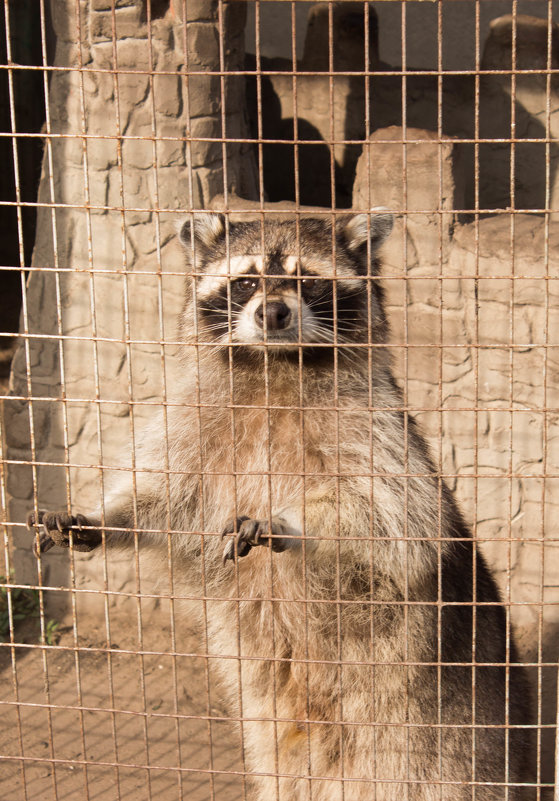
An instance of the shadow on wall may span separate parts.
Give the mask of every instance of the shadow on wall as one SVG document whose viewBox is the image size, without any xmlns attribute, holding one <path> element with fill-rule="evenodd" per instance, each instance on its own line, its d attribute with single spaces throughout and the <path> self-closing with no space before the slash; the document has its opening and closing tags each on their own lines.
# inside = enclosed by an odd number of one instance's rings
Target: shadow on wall
<svg viewBox="0 0 559 801">
<path fill-rule="evenodd" d="M 261 116 L 262 136 L 265 141 L 262 147 L 261 156 L 265 195 L 267 201 L 297 200 L 301 205 L 346 208 L 351 207 L 351 187 L 345 186 L 339 165 L 331 157 L 331 153 L 318 128 L 306 119 L 297 118 L 297 130 L 293 117 L 283 118 L 280 98 L 274 89 L 273 80 L 266 76 L 261 79 Z M 251 134 L 256 140 L 259 136 L 257 81 L 248 79 L 247 84 L 247 104 Z M 248 69 L 256 69 L 255 60 L 249 58 Z M 294 141 L 302 141 L 306 143 L 295 146 Z M 257 163 L 260 156 L 257 148 Z"/>
<path fill-rule="evenodd" d="M 21 267 L 30 265 L 36 225 L 36 210 L 34 206 L 40 174 L 43 143 L 41 138 L 34 136 L 21 136 L 14 140 L 3 135 L 0 139 L 0 200 L 4 203 L 0 208 L 0 220 L 3 234 L 0 240 L 0 263 L 4 269 L 0 273 L 0 312 L 3 333 L 18 333 L 21 303 Z M 0 72 L 0 131 L 9 134 L 12 130 L 12 113 L 16 131 L 35 134 L 40 131 L 45 119 L 43 75 L 37 70 L 17 69 L 10 74 L 3 68 Z M 20 0 L 12 3 L 0 15 L 0 64 L 8 65 L 7 33 L 7 20 L 9 25 L 10 58 L 15 64 L 36 66 L 43 63 L 40 15 L 34 0 Z M 7 390 L 11 360 L 16 346 L 15 339 L 0 337 L 0 393 Z M 46 40 L 49 63 L 54 44 L 48 13 L 46 19 Z M 23 205 L 17 206 L 18 201 L 23 201 Z"/>
<path fill-rule="evenodd" d="M 294 91 L 291 60 L 260 58 L 262 70 L 275 73 L 261 77 L 261 124 L 264 190 L 267 200 L 296 200 L 307 205 L 350 207 L 356 164 L 364 142 L 374 131 L 394 125 L 422 129 L 465 141 L 461 144 L 461 182 L 465 188 L 464 209 L 488 211 L 507 208 L 540 210 L 547 208 L 547 165 L 545 76 L 516 76 L 513 87 L 511 75 L 426 75 L 410 73 L 404 78 L 390 73 L 399 69 L 379 61 L 376 14 L 369 10 L 369 40 L 365 48 L 363 4 L 347 3 L 334 8 L 333 66 L 339 74 L 330 78 L 323 73 L 329 69 L 328 9 L 323 6 L 311 7 L 304 56 L 297 65 L 296 98 Z M 518 17 L 516 68 L 546 69 L 542 61 L 547 33 L 547 21 L 529 17 Z M 493 21 L 482 64 L 484 71 L 512 69 L 512 26 L 510 16 Z M 253 137 L 258 137 L 257 79 L 247 78 L 247 105 Z M 549 188 L 553 196 L 558 154 L 557 144 L 549 144 Z M 346 73 L 364 70 L 366 49 L 369 54 L 370 79 Z M 247 56 L 247 71 L 256 70 L 255 56 Z M 559 51 L 558 35 L 554 29 L 554 53 Z M 318 143 L 295 145 L 297 140 L 306 140 Z M 515 143 L 508 141 L 514 129 Z M 330 190 L 333 177 L 336 190 Z"/>
<path fill-rule="evenodd" d="M 441 114 L 440 129 L 443 136 L 464 140 L 482 139 L 477 147 L 472 141 L 461 143 L 461 171 L 460 182 L 464 188 L 464 205 L 466 209 L 494 210 L 513 207 L 521 210 L 546 208 L 546 142 L 512 143 L 499 141 L 511 138 L 511 122 L 515 120 L 518 139 L 529 133 L 530 139 L 545 139 L 545 127 L 540 121 L 530 116 L 519 102 L 512 104 L 509 95 L 490 79 L 481 79 L 479 102 L 479 132 L 476 136 L 475 80 L 474 76 L 448 76 L 441 79 Z M 406 116 L 402 114 L 403 92 L 401 76 L 377 75 L 371 82 L 371 132 L 394 125 L 438 132 L 439 98 L 438 78 L 434 76 L 411 76 L 406 79 Z M 555 171 L 552 158 L 550 179 L 553 184 Z M 363 94 L 360 86 L 354 92 L 359 97 Z M 395 176 L 396 180 L 404 181 L 406 176 Z M 555 153 L 558 147 L 551 145 Z"/>
</svg>

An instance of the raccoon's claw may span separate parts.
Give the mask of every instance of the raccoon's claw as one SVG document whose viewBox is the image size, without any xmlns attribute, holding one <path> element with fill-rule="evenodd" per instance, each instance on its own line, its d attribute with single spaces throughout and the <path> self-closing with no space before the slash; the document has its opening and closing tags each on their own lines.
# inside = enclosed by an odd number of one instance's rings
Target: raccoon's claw
<svg viewBox="0 0 559 801">
<path fill-rule="evenodd" d="M 267 520 L 256 520 L 243 516 L 229 520 L 222 533 L 222 538 L 235 533 L 235 537 L 229 539 L 226 544 L 222 556 L 223 564 L 238 557 L 246 556 L 252 548 L 261 545 L 267 545 L 271 539 L 273 551 L 285 551 L 286 545 L 283 540 L 269 536 L 279 533 L 274 530 L 274 526 Z"/>
<path fill-rule="evenodd" d="M 250 543 L 247 537 L 249 529 L 245 529 L 244 524 L 254 522 L 245 516 L 230 519 L 226 525 L 221 535 L 222 539 L 231 534 L 235 534 L 236 536 L 228 540 L 224 548 L 222 559 L 224 565 L 229 559 L 234 560 L 236 556 L 241 557 L 247 555 L 255 543 Z"/>
<path fill-rule="evenodd" d="M 63 547 L 70 547 L 70 532 L 72 535 L 72 547 L 78 551 L 90 551 L 97 547 L 102 541 L 102 533 L 95 529 L 83 529 L 91 525 L 84 515 L 70 515 L 63 512 L 55 513 L 39 511 L 37 515 L 32 511 L 27 518 L 27 525 L 30 529 L 39 528 L 39 542 L 35 541 L 33 548 L 36 556 L 49 550 L 56 545 Z"/>
<path fill-rule="evenodd" d="M 36 557 L 54 547 L 55 543 L 46 530 L 39 530 L 38 535 L 38 542 L 36 537 L 33 542 L 33 550 Z M 29 513 L 26 521 L 28 529 L 39 528 L 42 524 L 42 519 L 45 512 L 39 511 L 37 518 L 34 512 Z"/>
</svg>

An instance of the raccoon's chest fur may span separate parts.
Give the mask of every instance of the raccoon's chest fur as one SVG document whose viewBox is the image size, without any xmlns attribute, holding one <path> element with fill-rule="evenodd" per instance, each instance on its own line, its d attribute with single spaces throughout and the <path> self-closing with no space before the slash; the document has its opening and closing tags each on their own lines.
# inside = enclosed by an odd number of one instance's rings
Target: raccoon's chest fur
<svg viewBox="0 0 559 801">
<path fill-rule="evenodd" d="M 327 453 L 330 445 L 328 431 L 321 441 L 317 435 L 320 427 L 315 420 L 305 422 L 299 411 L 290 409 L 254 409 L 235 409 L 234 413 L 221 420 L 219 426 L 208 426 L 203 468 L 205 487 L 205 516 L 218 514 L 220 526 L 227 519 L 241 514 L 257 518 L 266 518 L 283 506 L 302 506 L 304 493 L 323 480 L 332 469 Z"/>
</svg>

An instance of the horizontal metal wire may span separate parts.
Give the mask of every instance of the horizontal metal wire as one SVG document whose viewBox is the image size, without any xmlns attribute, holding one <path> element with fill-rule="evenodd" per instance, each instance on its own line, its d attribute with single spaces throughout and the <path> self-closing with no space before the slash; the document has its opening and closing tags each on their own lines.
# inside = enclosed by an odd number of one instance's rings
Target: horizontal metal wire
<svg viewBox="0 0 559 801">
<path fill-rule="evenodd" d="M 431 780 L 415 779 L 373 779 L 357 777 L 342 777 L 314 774 L 302 777 L 297 774 L 251 771 L 250 775 L 254 777 L 303 778 L 313 781 L 319 781 L 328 780 L 335 783 L 342 782 L 356 784 L 402 784 L 447 786 L 488 787 L 518 787 L 523 788 L 553 786 L 543 784 L 512 782 L 493 782 L 471 781 L 466 782 L 436 779 Z M 95 760 L 18 756 L 0 756 L 0 760 L 31 761 L 39 763 L 83 765 L 104 767 L 137 768 L 152 771 L 164 771 L 179 772 L 185 774 L 211 774 L 223 776 L 244 776 L 246 772 L 232 769 L 226 770 L 202 768 L 193 768 L 169 765 L 170 766 L 129 762 L 125 760 L 114 762 Z"/>
<path fill-rule="evenodd" d="M 57 768 L 79 768 L 83 770 L 83 796 L 86 801 L 94 796 L 93 766 L 115 775 L 115 797 L 122 798 L 119 771 L 132 770 L 144 779 L 145 796 L 150 801 L 158 794 L 151 784 L 151 773 L 169 772 L 177 777 L 177 798 L 188 798 L 189 778 L 203 776 L 208 786 L 208 799 L 215 801 L 222 794 L 213 778 L 235 777 L 243 783 L 247 776 L 305 780 L 312 789 L 313 782 L 326 781 L 354 788 L 364 784 L 376 793 L 376 784 L 439 786 L 442 798 L 446 788 L 465 787 L 474 794 L 476 788 L 536 788 L 538 801 L 542 792 L 554 785 L 542 777 L 542 734 L 551 734 L 555 726 L 545 717 L 547 697 L 541 674 L 558 668 L 544 636 L 544 626 L 555 619 L 559 602 L 550 567 L 559 539 L 545 523 L 552 514 L 555 492 L 551 483 L 559 474 L 550 454 L 551 434 L 558 412 L 553 395 L 554 366 L 551 362 L 556 348 L 550 315 L 555 301 L 549 283 L 557 279 L 550 267 L 553 224 L 549 216 L 558 213 L 552 196 L 552 151 L 557 141 L 552 134 L 552 84 L 559 70 L 553 66 L 552 3 L 548 3 L 547 64 L 536 69 L 517 69 L 518 0 L 512 0 L 511 69 L 483 69 L 481 59 L 480 3 L 471 4 L 475 15 L 475 56 L 471 69 L 443 69 L 443 3 L 432 8 L 437 14 L 437 68 L 408 69 L 407 4 L 397 2 L 401 12 L 401 68 L 335 69 L 334 4 L 325 5 L 328 20 L 328 70 L 315 71 L 298 68 L 294 3 L 282 4 L 286 14 L 291 14 L 291 69 L 273 69 L 262 57 L 260 2 L 247 4 L 255 18 L 256 70 L 245 68 L 241 62 L 229 68 L 223 0 L 217 3 L 217 18 L 210 23 L 217 34 L 219 55 L 208 70 L 193 64 L 189 51 L 189 22 L 172 24 L 175 39 L 181 38 L 184 61 L 177 68 L 156 68 L 154 3 L 147 0 L 143 28 L 146 53 L 138 57 L 140 68 L 120 68 L 116 2 L 109 3 L 110 33 L 103 47 L 112 51 L 112 67 L 83 62 L 89 44 L 77 0 L 75 41 L 78 43 L 74 64 L 48 64 L 44 0 L 40 0 L 42 64 L 19 64 L 12 47 L 13 26 L 9 4 L 5 2 L 6 64 L 0 64 L 0 78 L 8 85 L 10 129 L 0 131 L 0 145 L 12 148 L 14 197 L 0 200 L 0 208 L 16 214 L 19 263 L 0 265 L 0 280 L 19 272 L 22 277 L 23 312 L 19 348 L 18 373 L 4 398 L 4 409 L 12 404 L 29 404 L 28 458 L 21 457 L 23 449 L 8 449 L 0 440 L 0 492 L 7 568 L 1 586 L 9 605 L 9 642 L 0 643 L 0 654 L 9 655 L 12 685 L 11 697 L 1 697 L 5 710 L 16 713 L 18 738 L 16 755 L 0 753 L 2 763 L 19 763 L 24 798 L 31 797 L 32 785 L 28 772 L 32 766 L 48 766 L 53 800 L 60 801 L 66 789 L 57 775 Z M 308 147 L 328 147 L 330 198 L 311 214 L 333 223 L 340 217 L 371 209 L 334 209 L 337 149 L 362 147 L 370 168 L 376 146 L 388 146 L 402 159 L 400 174 L 393 177 L 403 187 L 398 213 L 404 235 L 401 244 L 401 274 L 396 264 L 386 263 L 380 277 L 367 280 L 369 293 L 378 281 L 388 288 L 396 280 L 405 291 L 400 307 L 404 321 L 389 343 L 333 343 L 335 352 L 366 353 L 373 364 L 379 348 L 402 358 L 402 399 L 388 406 L 375 406 L 371 401 L 351 409 L 332 398 L 332 404 L 274 404 L 269 397 L 270 362 L 265 372 L 266 390 L 262 402 L 238 403 L 231 392 L 227 400 L 212 404 L 199 396 L 184 403 L 169 400 L 165 391 L 167 347 L 203 353 L 216 345 L 198 331 L 193 341 L 186 343 L 165 331 L 167 324 L 162 281 L 168 276 L 184 276 L 184 271 L 165 268 L 160 225 L 168 218 L 214 211 L 202 200 L 196 209 L 179 210 L 166 207 L 167 198 L 160 189 L 159 144 L 179 143 L 191 157 L 193 146 L 210 145 L 221 149 L 224 201 L 220 210 L 238 219 L 257 218 L 262 223 L 290 213 L 296 225 L 310 210 L 301 207 L 300 155 Z M 43 503 L 41 477 L 49 471 L 60 470 L 61 489 L 72 512 L 82 490 L 77 490 L 79 472 L 95 470 L 98 496 L 104 500 L 108 473 L 129 473 L 137 505 L 135 480 L 141 475 L 157 475 L 166 483 L 167 508 L 170 509 L 170 479 L 175 476 L 200 477 L 200 498 L 204 480 L 262 477 L 270 495 L 271 482 L 294 477 L 305 484 L 309 477 L 331 479 L 337 512 L 336 529 L 327 536 L 334 550 L 339 576 L 343 543 L 366 542 L 373 559 L 375 549 L 384 543 L 402 543 L 405 561 L 408 543 L 430 543 L 437 552 L 439 576 L 435 600 L 377 600 L 372 589 L 371 597 L 344 598 L 340 584 L 331 587 L 331 597 L 314 598 L 306 584 L 300 597 L 280 591 L 271 580 L 269 590 L 252 596 L 241 591 L 237 564 L 229 566 L 233 583 L 227 592 L 209 592 L 205 584 L 197 594 L 176 590 L 171 538 L 194 537 L 201 541 L 200 582 L 210 568 L 204 550 L 206 539 L 222 536 L 202 521 L 200 531 L 171 528 L 170 511 L 160 528 L 100 526 L 102 532 L 119 532 L 128 536 L 133 545 L 129 554 L 133 583 L 111 590 L 110 556 L 103 540 L 101 568 L 95 583 L 84 583 L 80 573 L 86 564 L 68 553 L 68 582 L 63 585 L 48 570 L 50 555 L 39 558 L 35 580 L 25 583 L 13 577 L 9 528 L 21 532 L 22 520 L 7 507 L 7 481 L 13 469 L 26 468 L 32 474 L 32 498 L 28 504 L 36 508 Z M 301 441 L 304 441 L 306 412 L 370 414 L 372 430 L 376 417 L 397 412 L 404 419 L 402 471 L 322 469 L 272 470 L 270 432 L 262 447 L 267 451 L 267 466 L 259 471 L 237 462 L 233 446 L 233 469 L 178 470 L 166 465 L 162 468 L 137 467 L 135 449 L 143 435 L 134 417 L 136 411 L 167 411 L 184 406 L 200 417 L 203 411 L 219 409 L 230 416 L 232 444 L 235 441 L 235 412 L 289 412 L 299 416 Z M 433 723 L 346 720 L 341 706 L 325 721 L 302 706 L 299 716 L 278 714 L 276 668 L 328 666 L 338 671 L 332 691 L 339 694 L 343 707 L 343 669 L 380 667 L 437 669 L 438 678 L 447 666 L 472 669 L 471 719 L 455 725 L 442 722 L 441 684 Z M 439 761 L 442 760 L 442 736 L 459 728 L 472 733 L 471 781 L 347 776 L 343 736 L 340 734 L 340 775 L 312 775 L 309 726 L 339 726 L 340 732 L 367 729 L 434 730 L 439 744 Z M 444 601 L 441 589 L 442 551 L 451 538 L 444 535 L 441 494 L 444 480 L 472 483 L 471 508 L 467 511 L 474 521 L 474 537 L 483 547 L 501 547 L 507 552 L 500 563 L 505 621 L 503 662 L 480 661 L 476 650 L 476 614 L 495 606 L 495 601 Z M 190 113 L 189 81 L 216 78 L 221 131 L 228 131 L 227 82 L 250 81 L 257 94 L 257 118 L 250 136 L 248 130 L 233 136 L 194 136 L 178 129 L 177 135 L 160 134 L 155 80 L 164 76 L 182 82 L 184 112 L 189 124 L 195 119 Z M 343 659 L 343 615 L 356 608 L 401 610 L 403 615 L 420 609 L 436 610 L 438 623 L 433 633 L 438 651 L 430 662 L 409 659 L 408 628 L 401 660 Z M 301 616 L 301 643 L 307 648 L 301 659 L 277 655 L 279 646 L 272 619 L 272 654 L 241 654 L 241 626 L 237 617 L 237 653 L 234 646 L 216 651 L 209 637 L 208 609 L 212 603 L 233 604 L 239 617 L 241 606 L 252 603 L 280 605 Z M 374 508 L 374 483 L 393 480 L 405 484 L 403 532 L 372 537 L 340 534 L 339 481 L 365 478 L 371 482 L 370 510 Z M 398 85 L 396 119 L 403 127 L 398 139 L 380 136 L 371 141 L 336 132 L 333 113 L 339 81 L 361 88 L 364 93 L 363 138 L 374 129 L 375 86 L 388 79 Z M 486 730 L 504 731 L 507 743 L 502 775 L 510 779 L 509 733 L 533 731 L 538 739 L 537 767 L 531 782 L 477 781 L 475 737 Z M 477 288 L 488 283 L 505 308 L 506 340 L 480 334 L 483 300 L 476 294 L 473 300 L 470 341 L 455 342 L 444 334 L 447 280 L 471 282 Z M 466 145 L 473 152 L 473 195 L 467 203 L 474 208 L 443 208 L 443 200 L 456 206 L 458 202 L 444 197 L 441 145 Z M 268 208 L 262 199 L 266 196 L 263 149 L 268 146 L 293 147 L 294 209 Z M 431 178 L 438 185 L 438 207 L 410 208 L 409 149 L 423 145 L 438 149 L 438 173 Z M 262 82 L 278 78 L 292 87 L 293 135 L 291 139 L 264 136 Z M 482 207 L 480 155 L 487 145 L 510 148 L 507 207 Z M 253 150 L 260 203 L 250 209 L 236 209 L 230 195 L 228 148 L 245 147 Z M 511 136 L 481 137 L 481 87 L 487 77 L 509 88 Z M 408 134 L 408 94 L 413 91 L 414 79 L 431 78 L 437 88 L 436 139 Z M 476 672 L 485 668 L 505 668 L 505 720 L 495 724 L 479 724 L 476 695 Z M 443 425 L 448 414 L 472 413 L 472 469 L 450 469 L 443 458 Z M 53 179 L 57 144 L 81 144 L 83 203 L 61 202 Z M 445 637 L 440 616 L 447 607 L 472 609 L 471 661 L 447 661 L 440 656 Z M 471 136 L 446 137 L 443 126 L 448 79 L 465 79 L 472 88 Z M 445 274 L 443 224 L 452 219 L 468 220 L 473 236 L 472 272 Z M 409 490 L 415 478 L 431 482 L 439 489 L 436 531 L 421 537 L 410 536 L 406 523 L 414 502 Z M 408 413 L 438 413 L 432 431 L 434 470 L 415 472 L 409 469 Z M 146 207 L 140 207 L 133 193 L 124 190 L 127 165 L 122 148 L 145 141 L 152 149 L 152 164 L 146 169 L 154 183 Z M 327 84 L 329 130 L 318 140 L 299 135 L 303 133 L 304 111 L 300 107 L 300 87 L 313 81 Z M 508 247 L 503 242 L 502 274 L 490 276 L 479 274 L 480 261 L 484 258 L 480 227 L 486 214 L 510 220 Z M 74 274 L 89 281 L 90 319 L 87 334 L 65 333 L 63 289 Z M 242 680 L 246 680 L 245 665 L 271 666 L 272 713 L 261 718 L 243 710 Z M 17 113 L 18 83 L 25 75 L 44 80 L 45 124 L 43 130 L 25 131 Z M 545 185 L 541 194 L 541 206 L 531 199 L 523 209 L 516 181 L 524 146 L 537 146 L 545 162 Z M 244 725 L 248 723 L 272 724 L 277 770 L 256 770 L 245 761 Z M 158 280 L 153 294 L 153 321 L 159 322 L 160 336 L 132 336 L 134 276 L 145 276 Z M 432 243 L 439 244 L 429 274 L 406 274 L 411 247 L 407 238 L 409 221 L 423 219 L 433 227 Z M 162 397 L 137 399 L 132 366 L 136 357 L 134 346 L 152 346 L 158 350 Z M 522 666 L 535 672 L 536 715 L 529 723 L 510 722 L 511 673 Z M 308 622 L 309 609 L 338 614 L 338 638 L 327 658 L 311 658 L 305 626 Z M 147 258 L 152 260 L 152 269 L 136 271 L 125 242 L 131 213 L 150 215 L 155 250 Z M 541 289 L 545 319 L 542 329 L 535 327 L 517 340 L 515 301 L 522 281 L 531 281 Z M 147 703 L 145 660 L 153 656 L 167 658 L 173 667 L 168 689 L 172 711 L 150 711 Z M 96 142 L 114 144 L 115 162 L 110 168 L 118 185 L 105 204 L 91 203 L 92 189 L 97 178 L 87 149 Z M 304 729 L 301 748 L 307 750 L 309 775 L 278 770 L 278 726 L 289 724 Z M 108 336 L 99 324 L 103 311 L 96 300 L 95 281 L 108 275 L 119 279 L 119 300 L 122 303 L 121 336 Z M 518 215 L 526 215 L 542 227 L 541 274 L 525 273 L 515 238 Z M 40 601 L 41 642 L 21 642 L 15 626 L 14 595 L 19 591 L 37 591 Z M 547 104 L 540 117 L 542 137 L 520 135 L 516 109 L 520 87 L 522 90 L 537 80 Z M 204 661 L 202 703 L 196 713 L 182 712 L 179 703 L 178 659 Z M 486 478 L 504 480 L 507 497 L 500 499 L 501 535 L 481 536 L 479 494 Z M 50 215 L 54 245 L 48 268 L 39 247 L 32 266 L 26 266 L 24 215 Z M 94 256 L 93 219 L 99 212 L 114 212 L 110 221 L 119 220 L 123 251 L 110 254 L 115 268 L 97 267 L 107 261 Z M 164 547 L 168 546 L 159 589 L 146 591 L 138 558 L 142 534 L 159 535 Z M 455 350 L 471 358 L 471 406 L 464 394 L 445 402 L 444 355 Z M 237 709 L 230 714 L 213 712 L 212 700 L 216 696 L 209 665 L 225 660 L 238 679 Z M 145 105 L 152 117 L 139 134 L 125 116 L 124 90 L 120 77 L 148 78 Z M 523 510 L 513 513 L 513 481 L 538 481 L 540 522 L 512 536 Z M 409 315 L 410 292 L 421 295 L 423 286 L 437 287 L 437 308 L 430 307 L 439 324 L 429 322 L 428 342 L 417 342 Z M 496 412 L 506 414 L 505 443 L 498 455 L 504 469 L 480 464 L 481 449 L 489 444 L 477 414 Z M 103 411 L 128 412 L 121 420 L 124 432 L 130 435 L 130 466 L 111 464 L 113 457 L 106 450 Z M 194 602 L 204 607 L 201 645 L 194 650 L 181 648 L 174 604 Z M 40 332 L 32 308 L 31 283 L 43 275 L 54 285 L 56 327 Z M 44 148 L 44 178 L 40 200 L 21 190 L 22 149 L 31 143 Z M 84 79 L 102 79 L 103 85 L 112 83 L 113 99 L 107 103 L 106 130 L 92 134 Z M 235 770 L 216 768 L 214 758 L 217 724 L 236 723 L 241 756 Z M 109 748 L 114 759 L 85 758 L 89 733 L 84 714 L 104 713 L 111 723 Z M 98 441 L 92 445 L 91 462 L 70 444 L 69 413 L 86 404 Z M 113 677 L 118 656 L 134 657 L 139 688 L 137 709 L 121 704 Z M 64 76 L 76 78 L 76 112 L 71 121 L 56 120 L 48 80 Z M 203 721 L 206 731 L 203 769 L 182 759 L 180 721 Z M 123 384 L 114 387 L 118 398 L 106 398 L 108 390 L 100 382 L 112 379 L 101 373 L 99 347 L 109 343 L 124 349 Z M 429 376 L 435 396 L 432 405 L 411 391 L 410 366 L 423 348 L 432 351 L 433 375 Z M 538 393 L 527 402 L 516 393 L 518 352 L 529 350 L 538 355 Z M 47 643 L 47 604 L 50 597 L 67 602 L 73 631 L 61 643 Z M 157 720 L 175 727 L 174 765 L 163 765 L 149 751 L 155 745 L 147 721 Z M 481 359 L 496 351 L 507 362 L 501 369 L 502 382 L 498 397 L 481 402 Z M 79 715 L 73 724 L 79 755 L 71 759 L 59 756 L 52 717 L 68 711 Z M 83 702 L 84 658 L 104 656 L 105 676 L 98 670 L 106 705 Z M 86 220 L 88 252 L 65 257 L 62 215 L 79 216 Z M 131 626 L 136 626 L 136 645 L 121 648 L 112 645 L 114 602 L 132 604 Z M 90 376 L 95 387 L 89 395 L 69 377 L 72 375 L 70 343 L 90 343 Z M 145 644 L 151 633 L 144 619 L 141 604 L 168 602 L 170 617 L 156 649 Z M 517 613 L 528 613 L 535 629 L 533 651 L 516 662 L 511 621 Z M 64 655 L 74 660 L 67 677 L 75 685 L 70 703 L 61 703 L 56 696 L 50 656 Z M 49 451 L 40 445 L 38 409 L 61 417 L 62 450 Z M 49 755 L 37 756 L 27 746 L 29 719 L 23 713 L 44 711 Z M 519 592 L 515 583 L 514 550 L 520 545 L 535 548 L 529 593 Z M 122 751 L 117 716 L 138 720 L 143 725 L 138 740 L 142 756 L 132 759 Z M 102 623 L 107 646 L 92 643 L 86 640 L 87 614 L 80 604 L 92 599 L 103 604 Z M 532 415 L 538 415 L 538 467 L 533 458 L 526 466 L 518 466 L 522 453 L 515 450 L 518 423 L 523 433 L 532 438 Z M 44 689 L 30 700 L 26 694 L 23 656 L 34 654 L 40 660 Z M 57 346 L 56 375 L 36 374 L 32 355 L 43 343 Z M 320 543 L 322 534 L 303 530 L 302 543 Z M 183 167 L 191 198 L 195 180 L 192 167 Z M 307 343 L 319 350 L 333 345 L 301 341 L 294 344 L 300 354 Z M 186 20 L 186 0 L 174 0 L 169 13 L 181 10 Z M 372 44 L 365 37 L 363 65 L 370 65 Z M 224 343 L 231 359 L 235 348 L 247 342 Z M 0 331 L 0 342 L 13 338 L 14 331 Z M 307 557 L 303 546 L 302 573 L 308 575 Z M 273 571 L 276 557 L 269 546 L 269 568 Z M 471 598 L 475 599 L 477 578 L 475 564 Z M 338 392 L 339 365 L 334 361 L 334 377 Z M 368 4 L 363 4 L 364 22 L 371 14 Z M 452 538 L 456 542 L 472 543 L 471 537 Z M 491 387 L 484 387 L 482 397 L 491 397 Z M 242 785 L 243 800 L 249 797 L 246 784 Z M 194 279 L 214 274 L 194 272 Z M 328 278 L 338 280 L 334 267 Z M 337 431 L 338 450 L 343 432 Z"/>
<path fill-rule="evenodd" d="M 326 721 L 319 719 L 305 719 L 280 717 L 276 718 L 264 717 L 246 717 L 240 718 L 233 715 L 225 717 L 217 715 L 190 715 L 179 713 L 162 713 L 155 711 L 146 712 L 117 708 L 88 706 L 45 704 L 38 704 L 21 701 L 19 702 L 2 702 L 9 706 L 13 706 L 17 703 L 22 707 L 42 709 L 69 709 L 80 711 L 123 714 L 137 717 L 156 718 L 176 720 L 207 720 L 215 722 L 261 722 L 300 723 L 305 725 L 340 726 L 361 726 L 365 728 L 386 727 L 401 727 L 402 723 L 379 723 L 373 722 L 357 723 L 339 720 Z M 517 731 L 523 730 L 527 731 L 553 729 L 553 724 L 530 725 L 510 724 L 479 724 L 466 722 L 458 725 L 467 730 L 498 730 L 509 729 Z M 413 729 L 455 729 L 458 724 L 446 724 L 442 723 L 424 724 L 411 722 L 405 725 Z"/>
<path fill-rule="evenodd" d="M 444 608 L 459 607 L 475 609 L 487 607 L 492 609 L 502 604 L 496 601 L 486 602 L 480 601 L 456 602 L 443 600 L 429 601 L 400 600 L 396 601 L 377 600 L 373 598 L 355 601 L 341 598 L 295 598 L 283 597 L 277 594 L 261 597 L 206 595 L 165 592 L 163 596 L 159 593 L 141 592 L 132 592 L 104 589 L 97 589 L 48 585 L 25 585 L 5 584 L 7 589 L 29 588 L 39 591 L 51 590 L 72 595 L 102 596 L 135 599 L 139 598 L 190 601 L 234 602 L 239 603 L 246 601 L 256 603 L 262 601 L 284 603 L 298 605 L 314 605 L 368 608 L 380 607 L 395 608 Z M 513 665 L 536 666 L 544 663 L 539 662 L 474 662 L 470 661 L 458 662 L 424 661 L 420 662 L 356 661 L 324 659 L 307 660 L 273 657 L 276 661 L 319 664 L 372 664 L 407 665 L 492 666 Z M 521 601 L 506 600 L 506 607 L 531 607 L 538 608 L 559 606 L 559 602 Z M 77 647 L 53 645 L 51 646 L 22 643 L 21 647 L 56 649 L 74 651 Z M 518 538 L 484 538 L 483 542 L 518 543 Z M 239 658 L 266 662 L 272 657 L 234 656 L 228 654 L 225 658 Z M 169 532 L 140 531 L 128 532 L 132 535 L 145 533 L 165 535 Z M 176 653 L 167 650 L 141 652 L 147 654 L 171 654 Z M 398 542 L 422 542 L 421 537 L 413 540 L 398 540 Z M 528 542 L 540 543 L 549 541 L 533 539 Z M 114 652 L 127 653 L 126 649 L 117 648 Z M 14 643 L 0 643 L 0 647 L 8 647 Z M 194 536 L 202 536 L 201 532 L 189 532 Z M 220 534 L 210 532 L 209 535 L 221 538 Z M 449 541 L 433 538 L 434 543 Z M 188 656 L 186 652 L 175 652 L 179 655 Z M 213 654 L 213 658 L 221 658 L 221 654 Z M 548 662 L 548 666 L 554 666 L 557 662 Z M 195 653 L 209 658 L 209 654 Z M 305 537 L 305 541 L 313 541 L 310 537 Z M 379 538 L 379 542 L 386 541 L 386 538 Z M 341 541 L 332 537 L 331 542 Z M 105 652 L 106 648 L 94 649 Z M 138 653 L 137 648 L 129 653 Z M 342 541 L 353 541 L 347 537 Z M 82 650 L 86 646 L 79 646 L 78 650 Z M 457 542 L 467 541 L 458 539 Z"/>
</svg>

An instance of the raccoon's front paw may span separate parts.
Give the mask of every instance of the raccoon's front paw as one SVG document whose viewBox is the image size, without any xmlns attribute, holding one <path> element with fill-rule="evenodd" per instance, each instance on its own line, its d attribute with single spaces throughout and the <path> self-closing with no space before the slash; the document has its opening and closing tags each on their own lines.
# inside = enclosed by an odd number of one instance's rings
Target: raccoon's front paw
<svg viewBox="0 0 559 801">
<path fill-rule="evenodd" d="M 70 531 L 72 534 L 72 547 L 78 551 L 90 551 L 97 547 L 102 541 L 101 531 L 91 528 L 83 528 L 91 525 L 87 518 L 80 514 L 74 516 L 63 512 L 56 513 L 39 511 L 37 515 L 32 511 L 27 518 L 28 529 L 39 528 L 39 543 L 34 542 L 34 551 L 36 556 L 49 550 L 55 545 L 70 547 Z"/>
<path fill-rule="evenodd" d="M 236 535 L 227 540 L 223 553 L 223 564 L 238 557 L 246 556 L 252 548 L 261 545 L 267 545 L 271 541 L 272 550 L 279 552 L 284 551 L 288 545 L 279 535 L 284 534 L 279 526 L 267 520 L 257 520 L 242 516 L 229 520 L 222 533 L 222 538 L 232 534 Z"/>
</svg>

